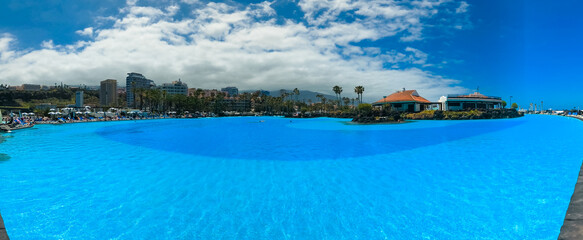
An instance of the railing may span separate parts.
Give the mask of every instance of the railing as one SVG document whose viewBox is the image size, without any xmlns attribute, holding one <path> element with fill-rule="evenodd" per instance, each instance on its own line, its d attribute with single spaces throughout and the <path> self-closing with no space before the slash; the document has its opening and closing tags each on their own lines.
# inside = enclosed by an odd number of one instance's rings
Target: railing
<svg viewBox="0 0 583 240">
<path fill-rule="evenodd" d="M 468 95 L 460 94 L 448 94 L 447 97 L 449 98 L 485 98 L 482 97 L 476 97 Z M 490 99 L 497 99 L 499 100 L 503 99 L 501 97 L 493 96 L 487 96 L 483 95 L 486 96 L 484 97 Z"/>
</svg>

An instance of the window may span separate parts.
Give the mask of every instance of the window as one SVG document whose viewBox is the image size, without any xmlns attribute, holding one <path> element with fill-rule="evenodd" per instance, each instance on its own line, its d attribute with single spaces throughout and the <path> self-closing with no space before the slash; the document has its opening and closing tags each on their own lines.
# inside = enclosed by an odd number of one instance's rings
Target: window
<svg viewBox="0 0 583 240">
<path fill-rule="evenodd" d="M 448 106 L 457 107 L 461 106 L 459 102 L 452 102 L 448 103 Z"/>
<path fill-rule="evenodd" d="M 393 107 L 397 108 L 401 108 L 402 106 L 402 104 L 398 103 L 400 104 L 393 104 Z"/>
</svg>

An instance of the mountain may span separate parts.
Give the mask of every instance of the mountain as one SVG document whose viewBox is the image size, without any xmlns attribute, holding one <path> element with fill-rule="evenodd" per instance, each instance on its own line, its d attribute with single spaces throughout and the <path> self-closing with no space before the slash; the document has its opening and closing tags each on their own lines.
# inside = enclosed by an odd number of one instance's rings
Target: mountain
<svg viewBox="0 0 583 240">
<path fill-rule="evenodd" d="M 313 103 L 320 102 L 320 98 L 316 97 L 316 95 L 321 94 L 327 99 L 332 100 L 336 100 L 336 96 L 307 90 L 299 90 L 300 94 L 298 95 L 289 96 L 285 99 L 293 99 L 293 100 L 297 99 L 298 101 L 309 102 L 310 99 Z M 277 97 L 281 96 L 281 94 L 282 90 L 288 93 L 290 93 L 294 91 L 292 90 L 287 90 L 283 89 L 281 90 L 276 90 L 268 91 L 270 96 Z M 246 90 L 241 92 L 250 92 L 250 93 L 258 91 L 259 90 Z M 260 90 L 263 91 L 265 90 Z"/>
</svg>

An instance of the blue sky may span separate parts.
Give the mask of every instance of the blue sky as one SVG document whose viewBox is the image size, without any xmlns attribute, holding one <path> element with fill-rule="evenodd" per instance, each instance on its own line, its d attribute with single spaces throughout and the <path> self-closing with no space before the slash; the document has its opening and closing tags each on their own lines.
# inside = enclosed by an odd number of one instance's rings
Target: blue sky
<svg viewBox="0 0 583 240">
<path fill-rule="evenodd" d="M 560 109 L 583 106 L 583 95 L 578 93 L 583 86 L 583 77 L 578 71 L 582 64 L 583 20 L 577 12 L 583 5 L 575 0 L 552 1 L 456 0 L 379 1 L 313 0 L 285 1 L 225 1 L 211 2 L 199 0 L 150 1 L 143 0 L 117 1 L 22 1 L 0 0 L 0 83 L 14 85 L 29 83 L 52 85 L 56 83 L 98 85 L 99 81 L 109 78 L 117 79 L 123 85 L 126 72 L 140 72 L 160 84 L 180 78 L 191 87 L 216 88 L 234 85 L 242 89 L 265 89 L 296 88 L 330 93 L 333 85 L 343 86 L 345 96 L 356 97 L 352 89 L 357 85 L 365 86 L 364 100 L 373 101 L 402 88 L 415 89 L 429 100 L 436 101 L 441 95 L 473 92 L 478 86 L 483 94 L 499 96 L 508 101 L 510 96 L 522 107 L 528 108 L 529 103 Z"/>
</svg>

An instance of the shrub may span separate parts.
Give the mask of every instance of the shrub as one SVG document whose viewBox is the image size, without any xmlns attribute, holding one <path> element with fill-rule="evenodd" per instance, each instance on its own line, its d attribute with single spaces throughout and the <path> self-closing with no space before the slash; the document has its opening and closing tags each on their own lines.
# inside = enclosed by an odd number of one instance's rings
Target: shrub
<svg viewBox="0 0 583 240">
<path fill-rule="evenodd" d="M 372 105 L 367 103 L 362 103 L 358 105 L 358 108 L 359 112 L 363 113 L 367 114 L 365 113 L 370 113 L 372 110 Z"/>
</svg>

